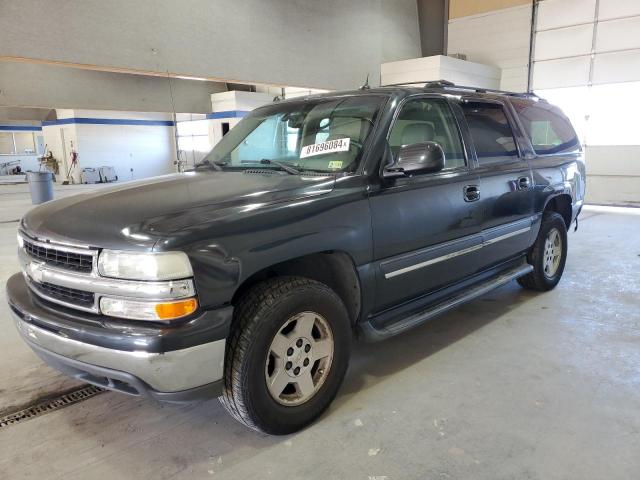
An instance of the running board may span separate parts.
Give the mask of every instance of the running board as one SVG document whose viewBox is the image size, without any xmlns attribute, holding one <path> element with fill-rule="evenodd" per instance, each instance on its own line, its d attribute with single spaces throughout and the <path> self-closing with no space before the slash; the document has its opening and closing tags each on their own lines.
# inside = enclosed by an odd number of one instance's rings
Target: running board
<svg viewBox="0 0 640 480">
<path fill-rule="evenodd" d="M 521 264 L 495 276 L 487 280 L 477 284 L 435 305 L 429 307 L 424 310 L 411 314 L 388 326 L 382 329 L 375 327 L 369 319 L 359 325 L 361 337 L 366 341 L 373 342 L 383 340 L 389 337 L 394 336 L 430 320 L 437 316 L 450 310 L 460 305 L 483 295 L 510 282 L 512 280 L 527 274 L 533 270 L 533 266 L 526 264 Z"/>
</svg>

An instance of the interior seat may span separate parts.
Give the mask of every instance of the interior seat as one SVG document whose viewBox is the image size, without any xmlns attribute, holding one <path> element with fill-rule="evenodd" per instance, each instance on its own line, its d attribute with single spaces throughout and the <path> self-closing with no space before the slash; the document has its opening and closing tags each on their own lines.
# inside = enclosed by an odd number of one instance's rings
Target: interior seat
<svg viewBox="0 0 640 480">
<path fill-rule="evenodd" d="M 432 125 L 425 123 L 413 123 L 405 126 L 402 131 L 401 138 L 401 145 L 407 145 L 429 141 L 433 141 L 435 137 L 435 131 Z"/>
</svg>

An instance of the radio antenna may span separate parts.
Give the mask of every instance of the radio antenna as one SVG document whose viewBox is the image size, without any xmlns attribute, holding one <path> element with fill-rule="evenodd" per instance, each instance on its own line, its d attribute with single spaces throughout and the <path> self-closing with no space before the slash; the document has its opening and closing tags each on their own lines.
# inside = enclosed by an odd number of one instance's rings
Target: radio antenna
<svg viewBox="0 0 640 480">
<path fill-rule="evenodd" d="M 362 90 L 366 90 L 370 89 L 369 80 L 369 73 L 367 73 L 366 79 L 364 84 L 358 89 Z"/>
<path fill-rule="evenodd" d="M 178 142 L 177 119 L 174 96 L 173 93 L 172 79 L 169 70 L 166 70 L 167 77 L 172 111 L 173 126 L 176 160 L 176 165 L 179 172 L 182 172 L 183 168 L 180 157 L 180 150 Z"/>
</svg>

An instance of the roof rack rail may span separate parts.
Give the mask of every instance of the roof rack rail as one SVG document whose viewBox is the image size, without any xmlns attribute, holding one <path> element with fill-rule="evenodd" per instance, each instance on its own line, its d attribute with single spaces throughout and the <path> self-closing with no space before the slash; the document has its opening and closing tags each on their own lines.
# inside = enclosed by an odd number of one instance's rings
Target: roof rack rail
<svg viewBox="0 0 640 480">
<path fill-rule="evenodd" d="M 427 82 L 423 88 L 426 89 L 436 89 L 440 88 L 444 89 L 465 90 L 472 91 L 478 93 L 490 93 L 509 96 L 520 97 L 538 97 L 534 92 L 515 92 L 496 89 L 458 85 L 446 80 L 437 80 L 439 81 Z"/>
<path fill-rule="evenodd" d="M 434 81 L 422 81 L 408 82 L 386 85 L 383 86 L 394 86 L 413 85 L 424 84 L 423 89 L 445 89 L 470 91 L 478 93 L 490 93 L 502 95 L 527 98 L 528 97 L 534 97 L 539 98 L 535 93 L 531 92 L 521 92 L 523 93 L 479 87 L 475 87 L 458 85 L 450 81 L 442 79 Z"/>
<path fill-rule="evenodd" d="M 439 80 L 426 82 L 424 86 L 424 88 L 437 88 L 454 87 L 456 83 L 442 79 Z"/>
</svg>

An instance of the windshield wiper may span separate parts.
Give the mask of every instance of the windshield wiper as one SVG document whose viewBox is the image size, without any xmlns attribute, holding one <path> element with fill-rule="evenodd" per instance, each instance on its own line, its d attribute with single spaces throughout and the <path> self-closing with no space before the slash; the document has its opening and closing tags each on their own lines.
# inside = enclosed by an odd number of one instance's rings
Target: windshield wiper
<svg viewBox="0 0 640 480">
<path fill-rule="evenodd" d="M 226 162 L 212 162 L 206 159 L 196 164 L 195 164 L 194 168 L 196 169 L 204 167 L 209 168 L 213 168 L 213 169 L 218 171 L 222 171 L 223 169 L 222 167 L 228 163 Z"/>
<path fill-rule="evenodd" d="M 296 169 L 293 167 L 281 162 L 275 160 L 267 159 L 261 159 L 260 162 L 262 164 L 272 164 L 277 166 L 288 173 L 292 175 L 300 175 L 300 171 Z"/>
<path fill-rule="evenodd" d="M 329 170 L 315 169 L 305 168 L 305 169 L 301 171 L 301 174 L 311 173 L 312 174 L 320 174 L 328 176 L 341 174 L 344 173 L 348 173 L 341 170 Z"/>
</svg>

